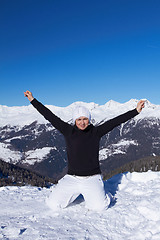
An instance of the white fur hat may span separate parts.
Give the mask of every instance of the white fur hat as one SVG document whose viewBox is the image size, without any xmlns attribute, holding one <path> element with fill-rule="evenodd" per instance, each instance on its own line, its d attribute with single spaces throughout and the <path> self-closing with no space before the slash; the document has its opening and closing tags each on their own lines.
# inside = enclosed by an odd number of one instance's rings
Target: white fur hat
<svg viewBox="0 0 160 240">
<path fill-rule="evenodd" d="M 72 114 L 73 121 L 75 124 L 75 120 L 78 119 L 78 118 L 84 116 L 82 117 L 87 117 L 89 119 L 89 123 L 91 119 L 91 115 L 89 111 L 86 107 L 82 106 L 77 106 L 73 111 L 73 116 Z"/>
</svg>

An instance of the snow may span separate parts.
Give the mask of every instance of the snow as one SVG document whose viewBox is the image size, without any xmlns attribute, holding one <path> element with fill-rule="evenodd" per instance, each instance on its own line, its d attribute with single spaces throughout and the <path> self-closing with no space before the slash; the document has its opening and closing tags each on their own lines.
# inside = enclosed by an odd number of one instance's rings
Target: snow
<svg viewBox="0 0 160 240">
<path fill-rule="evenodd" d="M 99 160 L 104 160 L 108 158 L 110 156 L 117 154 L 126 154 L 127 148 L 131 145 L 138 145 L 136 141 L 132 140 L 129 140 L 123 139 L 118 142 L 119 143 L 108 145 L 108 147 L 106 148 L 104 148 L 99 151 Z"/>
<path fill-rule="evenodd" d="M 54 147 L 44 147 L 40 149 L 31 150 L 26 152 L 25 155 L 25 161 L 24 159 L 23 163 L 27 163 L 31 165 L 34 165 L 36 161 L 37 163 L 42 161 L 43 159 L 44 158 L 49 154 L 52 149 L 57 149 Z"/>
<path fill-rule="evenodd" d="M 84 206 L 84 202 L 80 198 L 69 207 L 58 212 L 53 213 L 47 206 L 45 202 L 46 197 L 50 194 L 52 188 L 48 189 L 28 186 L 22 187 L 0 187 L 0 221 L 1 225 L 0 232 L 0 239 L 7 240 L 31 240 L 29 239 L 39 240 L 43 239 L 50 240 L 120 240 L 159 240 L 160 238 L 160 181 L 160 172 L 155 172 L 149 171 L 145 173 L 136 173 L 138 172 L 120 174 L 116 175 L 107 181 L 105 183 L 105 189 L 111 191 L 115 198 L 108 210 L 101 212 L 88 211 Z"/>
<path fill-rule="evenodd" d="M 72 112 L 74 108 L 78 105 L 81 105 L 87 107 L 91 112 L 92 117 L 95 121 L 96 122 L 100 122 L 112 118 L 129 110 L 135 109 L 138 101 L 139 100 L 133 99 L 131 99 L 131 100 L 125 103 L 119 103 L 112 100 L 103 105 L 99 105 L 95 103 L 91 102 L 92 103 L 80 102 L 76 102 L 66 107 L 59 107 L 51 105 L 46 105 L 49 109 L 63 120 L 66 121 L 71 122 L 72 118 Z M 48 121 L 36 111 L 32 105 L 31 104 L 28 106 L 18 106 L 10 107 L 2 105 L 0 105 L 0 127 L 7 126 L 5 125 L 14 126 L 20 126 L 21 128 L 25 126 L 30 124 L 35 121 L 38 121 L 39 124 L 44 124 L 48 123 Z M 145 107 L 141 113 L 137 116 L 134 118 L 137 120 L 145 118 L 160 118 L 160 105 L 155 105 L 146 100 Z"/>
<path fill-rule="evenodd" d="M 15 151 L 8 148 L 12 146 L 10 144 L 0 143 L 0 155 L 1 159 L 5 161 L 6 162 L 14 162 L 15 164 L 20 161 L 22 157 L 22 153 L 19 151 Z"/>
<path fill-rule="evenodd" d="M 21 161 L 21 163 L 33 165 L 37 162 L 39 162 L 43 161 L 44 158 L 49 154 L 51 150 L 55 149 L 56 151 L 56 147 L 45 147 L 32 150 L 27 151 L 24 153 L 23 154 L 19 151 L 12 150 L 10 149 L 11 145 L 8 143 L 0 143 L 0 149 L 1 159 L 5 161 L 6 162 L 13 163 L 15 164 Z"/>
</svg>

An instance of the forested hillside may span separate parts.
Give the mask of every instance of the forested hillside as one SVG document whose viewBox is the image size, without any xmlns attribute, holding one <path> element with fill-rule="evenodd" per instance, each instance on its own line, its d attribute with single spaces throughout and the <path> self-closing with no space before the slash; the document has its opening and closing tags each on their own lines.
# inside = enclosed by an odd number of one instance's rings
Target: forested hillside
<svg viewBox="0 0 160 240">
<path fill-rule="evenodd" d="M 156 171 L 160 171 L 160 156 L 154 156 L 156 157 L 150 156 L 149 157 L 138 159 L 140 160 L 133 161 L 126 164 L 122 166 L 121 167 L 109 172 L 108 174 L 104 176 L 104 180 L 108 179 L 117 174 L 127 172 L 147 172 L 149 170 Z"/>
<path fill-rule="evenodd" d="M 37 174 L 27 169 L 21 168 L 12 164 L 7 163 L 1 160 L 0 161 L 0 187 L 9 185 L 10 186 L 14 185 L 15 186 L 20 186 L 29 185 L 41 187 L 47 187 L 51 185 L 51 184 L 56 182 L 53 180 L 43 176 Z"/>
</svg>

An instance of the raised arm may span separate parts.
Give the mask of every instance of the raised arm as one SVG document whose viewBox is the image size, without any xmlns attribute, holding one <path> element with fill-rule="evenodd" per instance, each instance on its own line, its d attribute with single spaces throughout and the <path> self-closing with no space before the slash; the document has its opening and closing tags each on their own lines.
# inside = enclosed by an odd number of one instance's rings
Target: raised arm
<svg viewBox="0 0 160 240">
<path fill-rule="evenodd" d="M 66 135 L 71 127 L 71 125 L 65 122 L 58 117 L 46 107 L 35 98 L 33 96 L 31 92 L 27 90 L 28 91 L 24 92 L 25 98 L 26 96 L 31 103 L 37 110 L 39 113 L 43 115 L 45 119 L 49 121 L 55 128 L 59 130 L 62 134 Z"/>
<path fill-rule="evenodd" d="M 107 121 L 101 125 L 100 124 L 97 128 L 98 135 L 102 136 L 106 134 L 112 130 L 112 129 L 129 120 L 137 115 L 141 112 L 144 107 L 145 100 L 141 100 L 137 103 L 137 107 L 134 109 L 118 116 L 114 118 Z"/>
</svg>

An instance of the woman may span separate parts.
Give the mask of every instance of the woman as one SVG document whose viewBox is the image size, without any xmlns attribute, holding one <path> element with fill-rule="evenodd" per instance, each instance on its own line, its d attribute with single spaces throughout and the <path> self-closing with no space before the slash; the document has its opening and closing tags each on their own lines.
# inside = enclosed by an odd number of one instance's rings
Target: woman
<svg viewBox="0 0 160 240">
<path fill-rule="evenodd" d="M 84 198 L 86 204 L 84 205 L 89 209 L 99 211 L 107 209 L 110 203 L 110 198 L 108 194 L 105 194 L 103 182 L 101 176 L 101 172 L 99 162 L 99 144 L 101 137 L 106 134 L 114 128 L 119 125 L 134 117 L 141 112 L 145 101 L 141 100 L 138 103 L 136 108 L 110 120 L 100 125 L 95 127 L 90 123 L 91 115 L 89 111 L 84 107 L 80 106 L 76 108 L 73 112 L 73 119 L 74 125 L 70 125 L 59 118 L 41 103 L 35 99 L 30 91 L 26 91 L 24 94 L 35 108 L 57 129 L 63 134 L 66 142 L 67 155 L 68 159 L 68 171 L 66 175 L 60 180 L 53 190 L 46 202 L 51 209 L 56 210 L 67 207 L 68 205 L 76 199 L 79 194 L 82 194 Z"/>
</svg>

